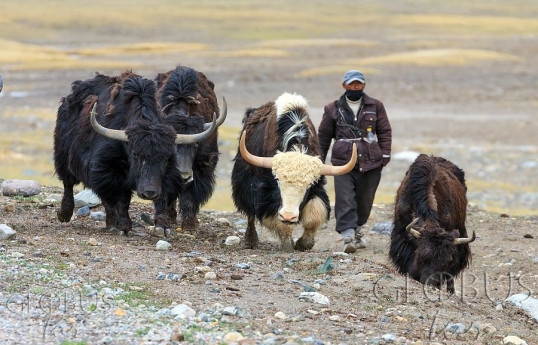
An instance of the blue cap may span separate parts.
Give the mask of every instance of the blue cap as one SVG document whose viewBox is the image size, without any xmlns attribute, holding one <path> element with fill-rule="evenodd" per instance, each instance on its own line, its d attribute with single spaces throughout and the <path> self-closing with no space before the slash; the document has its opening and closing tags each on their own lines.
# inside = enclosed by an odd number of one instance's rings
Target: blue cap
<svg viewBox="0 0 538 345">
<path fill-rule="evenodd" d="M 361 71 L 354 70 L 349 70 L 345 75 L 342 81 L 348 85 L 352 83 L 354 81 L 358 81 L 362 83 L 365 83 L 365 78 Z"/>
</svg>

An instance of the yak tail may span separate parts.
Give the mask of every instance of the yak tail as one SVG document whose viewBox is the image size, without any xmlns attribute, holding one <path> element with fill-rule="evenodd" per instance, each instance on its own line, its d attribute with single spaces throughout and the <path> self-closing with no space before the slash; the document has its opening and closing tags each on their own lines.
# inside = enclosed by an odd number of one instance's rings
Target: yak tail
<svg viewBox="0 0 538 345">
<path fill-rule="evenodd" d="M 138 76 L 136 76 L 125 80 L 123 87 L 123 93 L 125 98 L 125 102 L 128 103 L 135 101 L 137 99 L 142 109 L 142 117 L 150 121 L 154 121 L 158 120 L 157 111 L 156 113 L 157 105 L 156 99 L 155 97 L 156 89 L 154 81 Z"/>
<path fill-rule="evenodd" d="M 424 154 L 421 154 L 410 167 L 409 172 L 409 179 L 408 192 L 411 197 L 414 209 L 417 217 L 439 221 L 438 215 L 436 211 L 430 207 L 429 199 L 430 195 L 430 190 L 437 173 L 436 165 L 433 159 Z"/>
</svg>

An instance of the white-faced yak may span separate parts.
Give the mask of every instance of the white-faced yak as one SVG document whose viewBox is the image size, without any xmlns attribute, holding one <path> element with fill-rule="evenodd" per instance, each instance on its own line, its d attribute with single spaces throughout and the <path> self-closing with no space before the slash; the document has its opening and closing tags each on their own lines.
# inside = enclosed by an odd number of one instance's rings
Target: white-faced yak
<svg viewBox="0 0 538 345">
<path fill-rule="evenodd" d="M 256 218 L 271 231 L 279 236 L 282 251 L 309 250 L 314 246 L 316 230 L 329 219 L 330 203 L 324 187 L 326 183 L 325 175 L 333 175 L 344 174 L 352 169 L 356 161 L 356 150 L 350 162 L 344 166 L 334 166 L 326 165 L 320 160 L 317 134 L 308 114 L 306 100 L 300 95 L 284 93 L 276 100 L 256 108 L 247 109 L 244 118 L 239 147 L 232 172 L 232 196 L 237 209 L 248 216 L 248 222 L 245 238 L 246 248 L 255 248 L 259 242 L 255 224 Z M 292 237 L 292 224 L 302 223 L 304 232 L 294 245 Z"/>
</svg>

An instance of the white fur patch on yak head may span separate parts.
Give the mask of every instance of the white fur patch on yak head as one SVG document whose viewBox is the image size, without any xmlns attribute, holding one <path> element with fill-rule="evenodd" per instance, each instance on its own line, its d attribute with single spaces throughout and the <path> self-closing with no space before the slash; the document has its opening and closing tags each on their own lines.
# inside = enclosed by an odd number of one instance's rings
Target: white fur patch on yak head
<svg viewBox="0 0 538 345">
<path fill-rule="evenodd" d="M 308 188 L 320 178 L 323 164 L 319 157 L 307 155 L 302 149 L 294 146 L 293 151 L 283 152 L 279 152 L 273 156 L 272 165 L 272 172 L 278 182 L 282 201 L 282 205 L 279 211 L 279 216 L 280 220 L 290 222 L 297 222 L 299 217 L 299 207 Z"/>
</svg>

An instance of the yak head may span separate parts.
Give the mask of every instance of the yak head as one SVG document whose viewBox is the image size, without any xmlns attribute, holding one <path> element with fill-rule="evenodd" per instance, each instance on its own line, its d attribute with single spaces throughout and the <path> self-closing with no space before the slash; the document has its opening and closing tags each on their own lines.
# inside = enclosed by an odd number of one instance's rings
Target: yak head
<svg viewBox="0 0 538 345">
<path fill-rule="evenodd" d="M 178 145 L 176 152 L 176 166 L 181 175 L 182 179 L 186 183 L 193 181 L 193 165 L 199 143 L 207 139 L 225 120 L 227 113 L 227 106 L 226 101 L 223 97 L 223 110 L 218 119 L 214 118 L 217 114 L 213 113 L 213 121 L 207 124 L 202 115 L 189 113 L 189 107 L 184 105 L 189 101 L 187 99 L 181 98 L 174 102 L 168 103 L 166 107 L 162 110 L 165 123 L 172 125 L 178 135 L 191 135 L 197 137 L 193 143 L 189 144 Z"/>
<path fill-rule="evenodd" d="M 175 70 L 170 73 L 165 83 L 162 87 L 162 92 L 160 102 L 162 106 L 161 113 L 167 123 L 171 124 L 178 134 L 184 134 L 197 135 L 197 141 L 191 144 L 178 146 L 176 156 L 177 165 L 176 166 L 184 182 L 187 183 L 193 181 L 193 165 L 199 143 L 207 139 L 225 120 L 227 111 L 227 107 L 225 99 L 223 101 L 223 112 L 216 121 L 216 112 L 212 114 L 213 122 L 205 123 L 204 119 L 209 117 L 210 114 L 200 114 L 199 109 L 203 109 L 205 104 L 201 105 L 200 96 L 198 92 L 199 80 L 197 72 L 191 68 L 178 66 Z"/>
<path fill-rule="evenodd" d="M 297 223 L 299 220 L 299 207 L 304 198 L 306 192 L 309 187 L 318 180 L 321 175 L 332 176 L 345 174 L 351 170 L 355 165 L 357 157 L 355 144 L 354 144 L 352 157 L 346 165 L 342 166 L 335 166 L 323 164 L 319 157 L 308 155 L 305 151 L 300 149 L 284 152 L 280 152 L 271 157 L 262 157 L 256 156 L 247 151 L 245 142 L 246 134 L 242 133 L 240 141 L 240 152 L 244 160 L 255 166 L 265 168 L 272 169 L 273 175 L 278 182 L 282 203 L 277 215 L 281 221 L 287 223 Z"/>
<path fill-rule="evenodd" d="M 129 157 L 129 166 L 128 179 L 136 185 L 137 194 L 140 198 L 148 200 L 155 200 L 161 193 L 161 187 L 162 181 L 169 164 L 175 161 L 175 157 L 176 145 L 191 145 L 198 141 L 199 135 L 185 135 L 177 134 L 172 126 L 166 124 L 159 120 L 151 121 L 141 118 L 129 124 L 125 130 L 121 130 L 111 129 L 104 127 L 97 122 L 97 115 L 96 111 L 97 103 L 95 103 L 91 112 L 91 124 L 95 131 L 104 136 L 112 139 L 127 142 L 127 153 Z"/>
<path fill-rule="evenodd" d="M 418 280 L 423 284 L 434 286 L 440 289 L 446 280 L 453 279 L 461 270 L 461 262 L 462 258 L 458 246 L 467 244 L 474 241 L 476 237 L 474 232 L 471 238 L 461 238 L 459 229 L 447 230 L 443 229 L 436 220 L 427 220 L 422 222 L 416 217 L 406 228 L 409 233 L 416 240 L 416 247 L 414 259 L 409 271 L 410 276 Z"/>
</svg>

